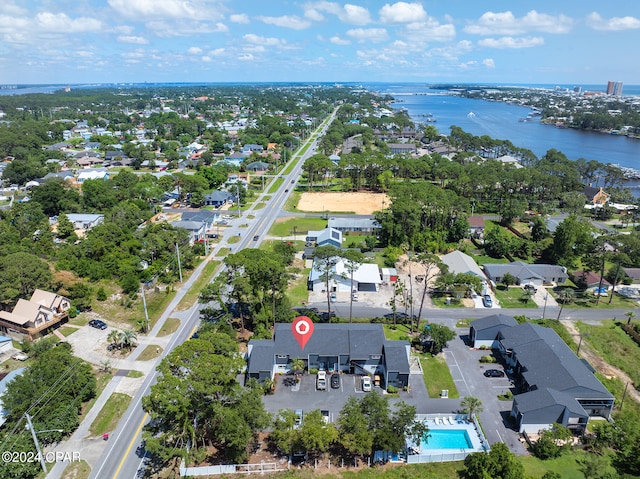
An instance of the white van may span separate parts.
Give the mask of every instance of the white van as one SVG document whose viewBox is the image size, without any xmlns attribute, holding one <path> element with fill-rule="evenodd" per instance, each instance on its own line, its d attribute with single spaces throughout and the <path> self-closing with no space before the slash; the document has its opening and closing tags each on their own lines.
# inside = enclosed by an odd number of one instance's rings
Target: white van
<svg viewBox="0 0 640 479">
<path fill-rule="evenodd" d="M 325 390 L 326 388 L 326 372 L 322 370 L 323 371 L 318 371 L 317 376 L 317 386 L 316 386 L 318 390 Z"/>
</svg>

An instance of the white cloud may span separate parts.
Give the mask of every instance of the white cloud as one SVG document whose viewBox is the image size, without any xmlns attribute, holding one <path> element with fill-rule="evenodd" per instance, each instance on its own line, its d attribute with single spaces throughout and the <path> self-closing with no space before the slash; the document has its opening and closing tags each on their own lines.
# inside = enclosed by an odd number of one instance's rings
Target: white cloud
<svg viewBox="0 0 640 479">
<path fill-rule="evenodd" d="M 367 42 L 378 43 L 386 40 L 388 36 L 386 29 L 382 28 L 375 28 L 365 29 L 359 28 L 357 29 L 351 29 L 346 32 L 347 35 L 353 38 L 357 41 L 362 43 Z"/>
<path fill-rule="evenodd" d="M 569 32 L 574 22 L 571 18 L 561 14 L 556 16 L 545 14 L 532 10 L 524 16 L 520 18 L 516 18 L 511 11 L 501 12 L 487 12 L 482 15 L 477 22 L 471 24 L 464 28 L 465 32 L 473 34 L 486 35 L 513 35 L 524 34 L 530 32 L 540 32 L 561 34 Z"/>
<path fill-rule="evenodd" d="M 35 25 L 39 31 L 43 31 L 61 33 L 79 33 L 99 31 L 102 27 L 102 23 L 96 19 L 85 17 L 81 17 L 72 19 L 63 13 L 40 12 L 35 16 Z"/>
<path fill-rule="evenodd" d="M 211 24 L 194 22 L 186 20 L 181 20 L 181 21 L 169 23 L 164 21 L 150 21 L 146 23 L 147 29 L 159 37 L 168 37 L 195 36 L 200 34 L 215 33 L 226 33 L 229 29 L 225 24 L 221 23 Z"/>
<path fill-rule="evenodd" d="M 137 50 L 122 53 L 121 55 L 123 58 L 132 59 L 138 59 L 147 56 L 147 53 L 143 50 L 139 49 L 135 49 Z"/>
<path fill-rule="evenodd" d="M 296 30 L 303 30 L 309 27 L 311 24 L 310 22 L 300 18 L 296 16 L 286 16 L 274 17 L 270 17 L 266 16 L 258 17 L 258 19 L 264 22 L 264 23 L 281 27 L 288 28 Z"/>
<path fill-rule="evenodd" d="M 220 56 L 224 54 L 225 53 L 225 49 L 223 48 L 218 48 L 209 52 L 208 56 Z"/>
<path fill-rule="evenodd" d="M 619 17 L 613 17 L 607 20 L 603 19 L 597 12 L 592 12 L 587 18 L 587 25 L 596 30 L 603 31 L 618 31 L 630 29 L 636 29 L 640 28 L 640 19 L 631 16 Z"/>
<path fill-rule="evenodd" d="M 223 10 L 218 1 L 201 0 L 108 0 L 109 6 L 122 16 L 138 20 L 141 19 L 151 19 L 155 18 L 167 20 L 178 19 L 190 19 L 200 21 L 221 19 Z"/>
<path fill-rule="evenodd" d="M 406 27 L 406 37 L 416 41 L 432 41 L 447 42 L 455 40 L 456 33 L 455 26 L 451 24 L 439 24 L 434 18 L 430 18 L 426 21 L 422 22 L 415 22 L 409 23 Z"/>
<path fill-rule="evenodd" d="M 307 5 L 305 9 L 305 17 L 315 21 L 321 21 L 325 19 L 322 13 L 328 13 L 337 16 L 340 21 L 347 24 L 356 25 L 365 25 L 372 22 L 371 15 L 367 8 L 357 5 L 347 3 L 343 6 L 335 2 L 323 1 L 312 3 Z"/>
<path fill-rule="evenodd" d="M 10 15 L 16 15 L 14 16 L 24 15 L 28 14 L 28 10 L 21 7 L 17 5 L 11 0 L 4 0 L 0 6 L 0 13 Z"/>
<path fill-rule="evenodd" d="M 349 40 L 343 39 L 336 35 L 337 36 L 332 36 L 329 41 L 333 44 L 340 45 L 348 45 L 352 43 Z"/>
<path fill-rule="evenodd" d="M 417 3 L 397 2 L 392 5 L 386 4 L 380 9 L 379 13 L 381 22 L 394 24 L 397 23 L 405 23 L 426 21 L 427 15 L 421 3 Z"/>
<path fill-rule="evenodd" d="M 514 49 L 527 48 L 539 46 L 544 44 L 544 39 L 541 37 L 529 37 L 523 38 L 503 37 L 498 39 L 488 38 L 480 40 L 478 44 L 485 47 L 501 49 Z"/>
<path fill-rule="evenodd" d="M 286 46 L 286 41 L 273 37 L 265 37 L 254 34 L 247 34 L 243 36 L 243 40 L 248 43 L 255 45 L 268 46 Z"/>
<path fill-rule="evenodd" d="M 199 47 L 190 47 L 187 51 L 189 54 L 194 55 L 199 55 L 202 53 L 202 49 Z"/>
<path fill-rule="evenodd" d="M 137 44 L 141 45 L 148 44 L 148 40 L 143 37 L 140 36 L 122 35 L 118 37 L 117 36 L 117 41 L 123 43 Z"/>
<path fill-rule="evenodd" d="M 488 68 L 492 68 L 491 69 L 495 68 L 495 63 L 493 59 L 491 58 L 486 58 L 482 60 L 482 64 Z"/>
<path fill-rule="evenodd" d="M 229 16 L 229 20 L 234 23 L 243 24 L 248 24 L 250 23 L 249 16 L 246 14 L 233 14 Z"/>
</svg>

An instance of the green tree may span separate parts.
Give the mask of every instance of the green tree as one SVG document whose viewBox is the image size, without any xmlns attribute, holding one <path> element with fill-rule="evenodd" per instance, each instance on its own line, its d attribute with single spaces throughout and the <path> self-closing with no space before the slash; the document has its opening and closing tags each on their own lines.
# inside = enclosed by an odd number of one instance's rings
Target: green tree
<svg viewBox="0 0 640 479">
<path fill-rule="evenodd" d="M 330 297 L 331 291 L 330 284 L 334 277 L 335 273 L 335 265 L 338 258 L 341 254 L 340 250 L 330 245 L 324 245 L 316 248 L 314 252 L 314 259 L 313 266 L 319 273 L 321 278 L 324 283 L 327 303 L 328 317 L 331 318 L 331 304 Z"/>
<path fill-rule="evenodd" d="M 571 447 L 571 440 L 573 436 L 572 432 L 567 428 L 555 422 L 550 429 L 546 429 L 541 434 L 533 449 L 535 456 L 543 460 L 559 457 Z"/>
<path fill-rule="evenodd" d="M 22 252 L 17 252 L 6 256 L 0 259 L 0 302 L 4 303 L 7 307 L 12 306 L 21 298 L 27 300 L 31 297 L 32 293 L 38 288 L 47 290 L 51 288 L 52 274 L 50 269 L 47 263 L 34 254 Z"/>
<path fill-rule="evenodd" d="M 444 347 L 446 347 L 447 342 L 455 338 L 456 333 L 445 325 L 443 325 L 436 323 L 430 323 L 424 326 L 423 336 L 429 345 L 429 352 L 434 355 L 440 353 Z"/>
<path fill-rule="evenodd" d="M 77 235 L 75 233 L 75 228 L 73 224 L 69 219 L 67 215 L 63 213 L 59 215 L 57 225 L 57 234 L 59 238 L 66 239 L 77 239 Z"/>
<path fill-rule="evenodd" d="M 272 430 L 270 434 L 271 439 L 279 450 L 288 455 L 292 454 L 299 443 L 299 435 L 297 429 L 295 428 L 296 420 L 296 414 L 291 409 L 282 409 L 275 416 Z"/>
<path fill-rule="evenodd" d="M 356 250 L 345 250 L 342 254 L 346 271 L 349 273 L 350 283 L 350 291 L 353 293 L 354 289 L 353 284 L 353 276 L 355 272 L 359 269 L 361 265 L 364 261 L 364 255 L 360 251 Z M 353 295 L 351 294 L 350 302 L 349 317 L 349 322 L 352 323 L 352 317 Z"/>
<path fill-rule="evenodd" d="M 319 409 L 316 409 L 304 415 L 302 424 L 299 430 L 302 445 L 305 449 L 313 458 L 321 454 L 327 452 L 332 445 L 338 438 L 338 432 L 333 423 L 326 424 Z"/>
<path fill-rule="evenodd" d="M 511 273 L 508 272 L 503 275 L 502 280 L 502 284 L 507 288 L 511 285 L 515 284 L 517 280 L 516 279 Z"/>
<path fill-rule="evenodd" d="M 564 307 L 567 304 L 571 303 L 575 298 L 575 291 L 570 288 L 562 288 L 558 293 L 558 300 L 561 305 L 560 309 L 558 313 L 557 321 L 559 321 Z"/>
<path fill-rule="evenodd" d="M 433 254 L 427 253 L 420 253 L 411 259 L 415 264 L 417 270 L 415 276 L 416 280 L 421 286 L 421 296 L 417 319 L 416 329 L 420 330 L 420 320 L 426 296 L 429 289 L 439 276 L 444 268 L 444 266 L 439 257 Z"/>
<path fill-rule="evenodd" d="M 373 432 L 368 426 L 367 418 L 361 406 L 360 401 L 353 396 L 350 396 L 340 412 L 337 421 L 339 433 L 339 442 L 348 455 L 355 456 L 363 456 L 371 453 L 373 445 Z"/>
<path fill-rule="evenodd" d="M 473 396 L 465 396 L 462 400 L 460 404 L 464 411 L 468 416 L 470 420 L 475 414 L 483 411 L 482 401 L 478 398 Z"/>
</svg>

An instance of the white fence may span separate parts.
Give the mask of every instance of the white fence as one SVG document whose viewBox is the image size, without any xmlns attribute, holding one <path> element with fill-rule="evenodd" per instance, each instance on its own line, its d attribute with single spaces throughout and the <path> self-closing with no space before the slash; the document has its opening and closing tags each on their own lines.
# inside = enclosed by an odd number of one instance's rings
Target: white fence
<svg viewBox="0 0 640 479">
<path fill-rule="evenodd" d="M 262 474 L 287 470 L 287 467 L 282 468 L 278 468 L 278 463 L 272 462 L 268 463 L 227 465 L 217 465 L 197 467 L 184 467 L 184 461 L 181 461 L 180 474 L 183 477 L 187 477 L 204 476 L 226 474 L 251 474 L 258 473 Z"/>
</svg>

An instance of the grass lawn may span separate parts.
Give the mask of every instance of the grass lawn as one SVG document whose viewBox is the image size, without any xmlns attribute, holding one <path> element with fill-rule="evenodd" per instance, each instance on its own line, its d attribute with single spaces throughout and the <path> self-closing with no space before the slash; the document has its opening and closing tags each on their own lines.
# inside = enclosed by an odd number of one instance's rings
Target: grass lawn
<svg viewBox="0 0 640 479">
<path fill-rule="evenodd" d="M 241 237 L 240 235 L 235 235 L 237 236 L 231 236 L 228 240 L 227 238 L 227 243 L 230 244 L 234 244 L 239 242 Z"/>
<path fill-rule="evenodd" d="M 90 432 L 94 435 L 100 435 L 112 431 L 118 423 L 122 415 L 127 409 L 132 398 L 128 395 L 114 392 L 105 404 L 103 408 L 98 414 L 96 418 L 90 427 Z"/>
<path fill-rule="evenodd" d="M 159 331 L 157 336 L 165 336 L 169 335 L 173 333 L 177 330 L 180 325 L 180 320 L 173 317 L 169 317 L 165 322 Z"/>
<path fill-rule="evenodd" d="M 291 212 L 296 210 L 296 208 L 299 202 L 302 191 L 299 191 L 297 187 L 289 196 L 286 200 L 282 210 Z"/>
<path fill-rule="evenodd" d="M 495 258 L 485 255 L 471 255 L 472 257 L 480 266 L 484 264 L 508 264 L 511 262 L 506 258 Z"/>
<path fill-rule="evenodd" d="M 280 177 L 278 177 L 271 183 L 267 192 L 269 194 L 275 194 L 279 187 L 281 187 L 284 181 L 284 178 Z"/>
<path fill-rule="evenodd" d="M 270 231 L 269 230 L 268 235 L 278 237 L 289 236 L 293 235 L 294 227 L 296 228 L 296 235 L 301 235 L 305 234 L 310 230 L 319 230 L 324 229 L 327 225 L 327 220 L 320 218 L 301 217 L 299 218 L 294 218 L 278 223 L 274 224 Z"/>
<path fill-rule="evenodd" d="M 524 466 L 525 470 L 524 477 L 534 477 L 538 478 L 543 476 L 548 471 L 552 471 L 558 473 L 562 479 L 584 479 L 585 475 L 580 469 L 580 465 L 577 461 L 590 453 L 573 449 L 572 451 L 557 458 L 545 460 L 541 460 L 533 456 L 522 456 L 518 458 Z M 613 468 L 609 468 L 607 472 L 614 472 Z M 601 474 L 605 471 L 599 471 Z"/>
<path fill-rule="evenodd" d="M 445 308 L 458 308 L 465 307 L 461 300 L 459 299 L 443 296 L 439 296 L 435 297 L 432 297 L 432 302 L 436 307 Z M 447 304 L 447 299 L 451 300 Z"/>
<path fill-rule="evenodd" d="M 537 304 L 531 299 L 526 303 L 520 300 L 523 296 L 523 289 L 519 287 L 504 288 L 503 286 L 496 287 L 496 296 L 502 308 L 538 308 Z"/>
<path fill-rule="evenodd" d="M 218 257 L 225 257 L 229 254 L 230 250 L 230 248 L 229 248 L 224 247 L 219 249 L 217 254 L 215 255 Z"/>
<path fill-rule="evenodd" d="M 263 201 L 262 201 L 258 203 L 257 203 L 254 209 L 255 210 L 259 210 L 265 208 L 267 205 L 267 203 Z"/>
<path fill-rule="evenodd" d="M 603 321 L 601 325 L 595 325 L 578 322 L 576 325 L 583 335 L 583 340 L 587 342 L 591 348 L 595 350 L 608 363 L 619 368 L 627 373 L 631 378 L 635 386 L 640 386 L 640 348 L 621 328 L 618 322 L 612 321 Z"/>
<path fill-rule="evenodd" d="M 292 306 L 298 306 L 308 302 L 309 293 L 307 287 L 307 279 L 311 268 L 306 268 L 301 271 L 300 275 L 288 284 L 287 295 Z"/>
<path fill-rule="evenodd" d="M 66 325 L 61 327 L 57 330 L 64 336 L 67 337 L 69 336 L 78 330 L 78 328 Z"/>
<path fill-rule="evenodd" d="M 459 394 L 456 387 L 447 364 L 442 355 L 433 356 L 429 355 L 420 356 L 420 361 L 423 371 L 423 378 L 430 398 L 439 398 L 442 390 L 447 389 L 449 392 L 449 398 L 458 398 Z"/>
<path fill-rule="evenodd" d="M 142 361 L 146 361 L 154 359 L 158 357 L 162 353 L 163 349 L 162 347 L 154 345 L 148 345 L 142 352 L 138 357 L 138 360 Z"/>
<path fill-rule="evenodd" d="M 409 341 L 410 335 L 410 325 L 400 324 L 396 325 L 390 324 L 384 324 L 385 337 L 389 340 L 405 340 Z"/>
<path fill-rule="evenodd" d="M 199 278 L 194 283 L 181 300 L 176 309 L 179 311 L 183 311 L 189 309 L 197 300 L 201 290 L 211 281 L 220 263 L 219 261 L 210 261 L 205 266 Z"/>
<path fill-rule="evenodd" d="M 83 460 L 78 461 L 80 462 L 75 462 L 69 463 L 62 473 L 62 479 L 88 479 L 91 472 L 91 468 L 87 462 Z"/>
<path fill-rule="evenodd" d="M 130 370 L 127 374 L 126 378 L 127 377 L 132 378 L 139 378 L 145 376 L 143 375 L 145 374 L 140 371 L 134 370 Z"/>
<path fill-rule="evenodd" d="M 79 420 L 82 421 L 86 415 L 91 409 L 102 392 L 113 376 L 110 372 L 108 373 L 102 370 L 97 371 L 93 370 L 96 376 L 96 394 L 94 398 L 90 400 L 82 406 L 82 408 Z"/>
</svg>

